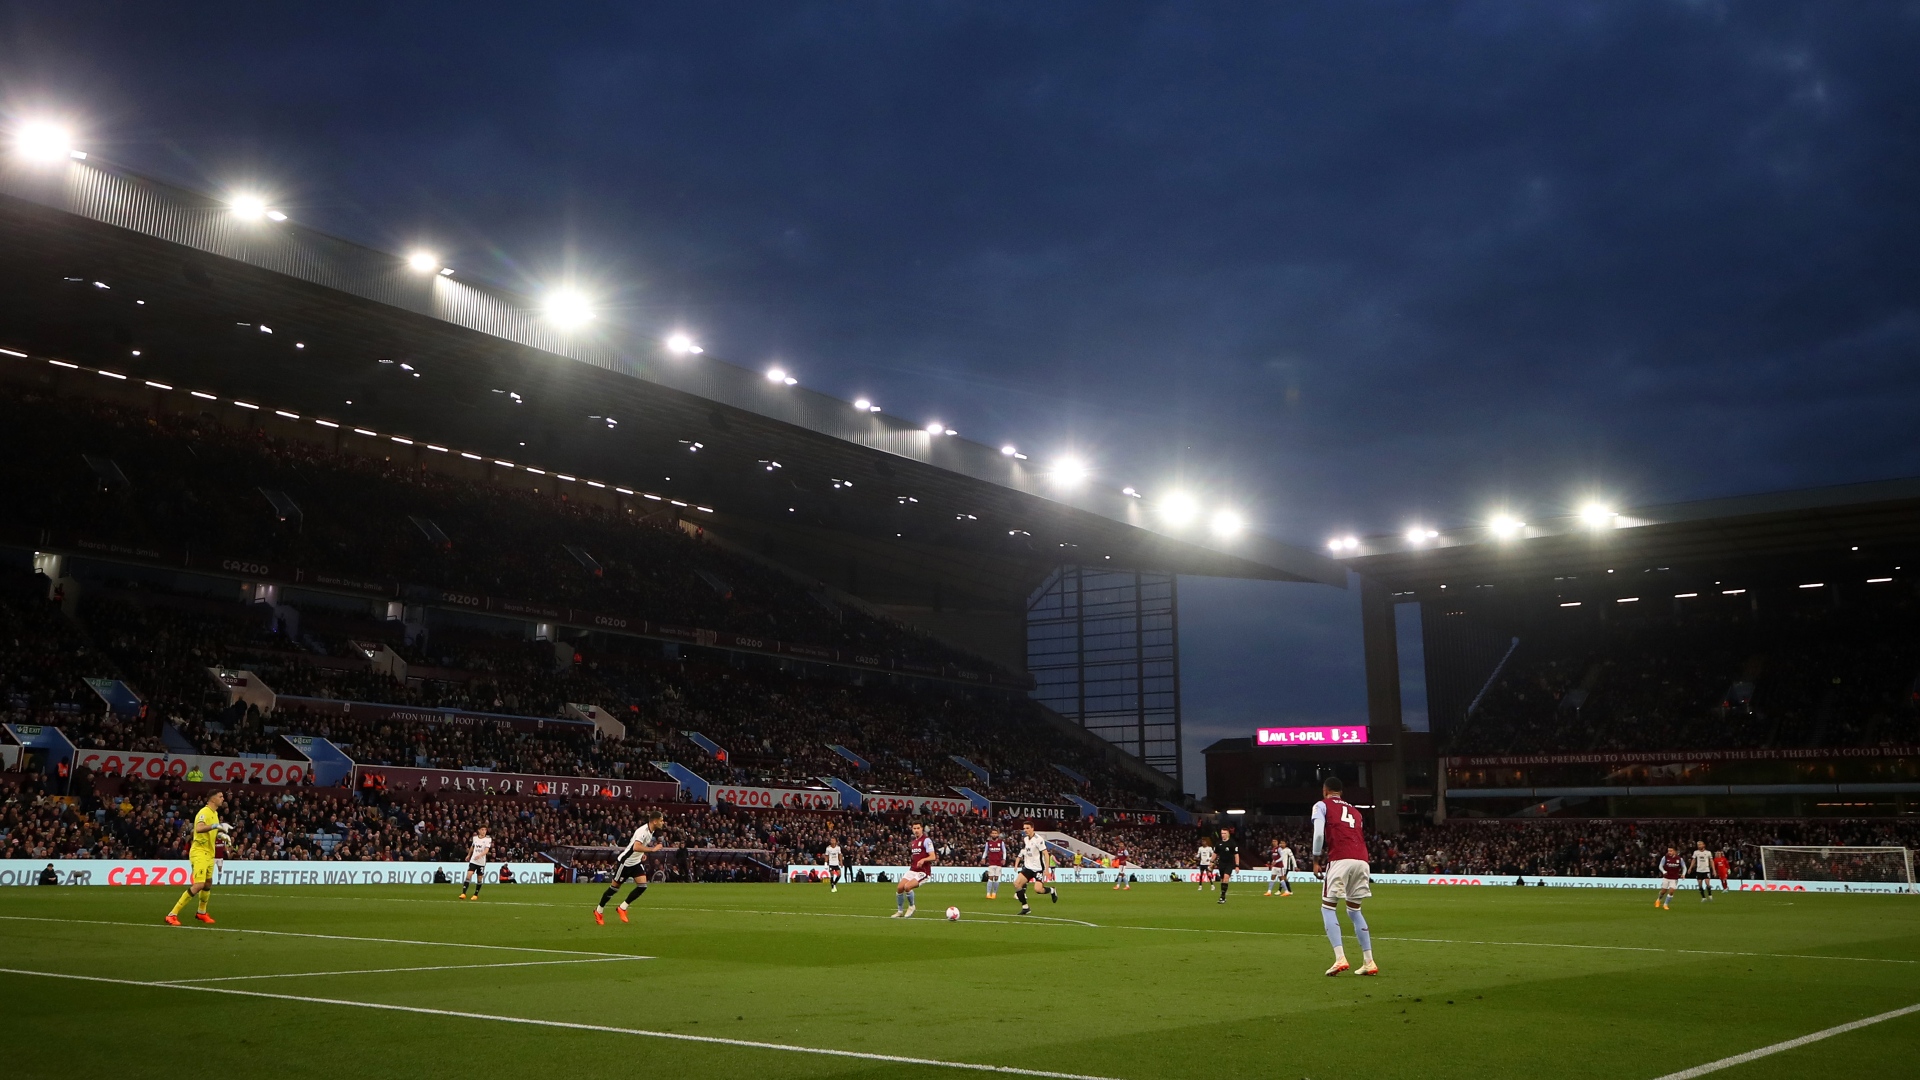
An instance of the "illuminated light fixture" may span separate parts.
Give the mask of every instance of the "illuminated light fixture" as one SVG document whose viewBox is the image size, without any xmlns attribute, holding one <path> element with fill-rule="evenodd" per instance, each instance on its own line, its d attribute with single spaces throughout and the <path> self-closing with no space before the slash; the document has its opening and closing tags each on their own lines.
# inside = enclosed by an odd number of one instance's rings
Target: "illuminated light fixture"
<svg viewBox="0 0 1920 1080">
<path fill-rule="evenodd" d="M 588 486 L 596 488 L 604 489 L 606 485 L 598 481 L 588 480 L 586 482 Z"/>
<path fill-rule="evenodd" d="M 1357 537 L 1349 535 L 1344 537 L 1336 538 L 1329 541 L 1329 548 L 1335 551 L 1349 551 L 1357 549 L 1360 543 Z"/>
<path fill-rule="evenodd" d="M 1824 587 L 1824 583 L 1806 583 L 1798 586 L 1801 589 L 1811 589 Z"/>
<path fill-rule="evenodd" d="M 694 508 L 697 510 L 708 513 L 713 513 L 712 508 L 704 506 L 695 506 Z"/>
<path fill-rule="evenodd" d="M 79 365 L 64 361 L 51 359 L 47 362 L 54 366 L 75 370 L 81 369 Z M 210 397 L 212 395 L 205 395 Z"/>
<path fill-rule="evenodd" d="M 142 350 L 135 349 L 137 350 L 131 350 L 131 356 L 138 357 L 142 355 Z"/>
<path fill-rule="evenodd" d="M 87 155 L 72 149 L 72 132 L 63 126 L 47 122 L 33 122 L 22 126 L 15 135 L 15 150 L 23 157 L 34 162 L 49 163 L 65 159 L 84 160 Z"/>
<path fill-rule="evenodd" d="M 11 356 L 18 358 L 28 358 L 29 354 L 9 349 L 0 348 L 0 354 Z"/>
<path fill-rule="evenodd" d="M 495 459 L 494 464 L 510 468 L 515 466 L 513 462 L 501 459 Z"/>
<path fill-rule="evenodd" d="M 398 436 L 390 436 L 390 440 L 398 444 L 407 445 L 414 445 L 413 440 Z"/>
<path fill-rule="evenodd" d="M 1122 494 L 1132 498 L 1139 499 L 1144 497 L 1134 488 L 1130 486 L 1122 488 Z"/>
<path fill-rule="evenodd" d="M 340 426 L 338 423 L 323 419 L 315 419 L 316 425 L 332 429 L 336 429 Z"/>
<path fill-rule="evenodd" d="M 1590 528 L 1601 528 L 1611 524 L 1617 513 L 1610 508 L 1597 503 L 1590 503 L 1580 509 L 1579 516 L 1581 521 Z"/>
<path fill-rule="evenodd" d="M 1640 598 L 1638 597 L 1627 597 L 1616 599 L 1616 603 L 1622 604 L 1638 602 Z"/>
<path fill-rule="evenodd" d="M 437 256 L 424 250 L 420 250 L 409 254 L 406 261 L 409 268 L 419 273 L 432 273 L 441 269 Z"/>
<path fill-rule="evenodd" d="M 1696 592 L 1688 592 L 1684 593 L 1674 594 L 1674 598 L 1696 598 L 1700 595 Z"/>
<path fill-rule="evenodd" d="M 441 267 L 438 272 L 439 276 L 444 277 L 451 277 L 455 274 L 451 267 Z"/>
<path fill-rule="evenodd" d="M 244 194 L 234 197 L 230 202 L 230 208 L 234 215 L 244 220 L 258 220 L 265 217 L 268 209 L 263 199 L 255 195 Z"/>
<path fill-rule="evenodd" d="M 854 408 L 859 411 L 868 411 L 873 408 L 871 401 L 865 398 L 858 398 L 852 403 Z"/>
<path fill-rule="evenodd" d="M 164 390 L 171 390 L 175 388 L 171 385 L 151 380 L 146 380 L 145 385 L 154 388 Z"/>
<path fill-rule="evenodd" d="M 261 406 L 236 399 L 232 403 L 238 407 L 252 410 L 258 410 Z"/>
<path fill-rule="evenodd" d="M 677 500 L 668 500 L 673 506 L 686 507 L 690 504 Z"/>
<path fill-rule="evenodd" d="M 1563 602 L 1558 605 L 1562 608 L 1572 608 L 1581 606 L 1581 602 L 1575 601 L 1573 602 Z"/>
<path fill-rule="evenodd" d="M 294 346 L 296 349 L 303 350 L 307 346 L 302 342 L 296 342 Z"/>
<path fill-rule="evenodd" d="M 1506 514 L 1498 514 L 1491 519 L 1488 526 L 1495 536 L 1503 539 L 1512 537 L 1520 533 L 1525 527 L 1526 523 Z"/>
<path fill-rule="evenodd" d="M 702 353 L 703 349 L 687 334 L 683 332 L 673 332 L 665 340 L 665 345 L 668 351 L 676 355 L 697 355 Z"/>
<path fill-rule="evenodd" d="M 1016 447 L 1010 443 L 1000 448 L 1000 452 L 1003 456 L 1014 457 L 1018 452 Z"/>
<path fill-rule="evenodd" d="M 125 380 L 128 376 L 103 369 L 99 369 L 98 372 L 101 376 L 121 380 Z"/>
<path fill-rule="evenodd" d="M 1232 816 L 1238 816 L 1246 814 L 1247 810 L 1235 808 L 1225 810 L 1225 814 Z"/>
<path fill-rule="evenodd" d="M 287 215 L 277 210 L 270 209 L 266 211 L 265 215 L 268 220 L 276 222 L 283 222 L 287 220 Z"/>
<path fill-rule="evenodd" d="M 300 416 L 298 414 L 284 410 L 275 410 L 275 415 L 292 420 L 299 420 Z"/>
<path fill-rule="evenodd" d="M 1198 516 L 1199 508 L 1195 501 L 1187 494 L 1175 492 L 1160 502 L 1157 509 L 1162 520 L 1171 527 L 1180 528 L 1189 524 Z"/>
<path fill-rule="evenodd" d="M 778 384 L 790 384 L 794 380 L 790 380 L 783 368 L 775 367 L 769 369 L 766 373 L 766 379 L 770 382 Z"/>
<path fill-rule="evenodd" d="M 1076 457 L 1068 456 L 1056 461 L 1052 473 L 1052 478 L 1057 485 L 1064 487 L 1077 487 L 1086 480 L 1089 470 L 1085 463 Z"/>
<path fill-rule="evenodd" d="M 946 429 L 944 424 L 938 421 L 927 423 L 926 430 L 930 435 L 937 436 L 942 434 Z"/>
<path fill-rule="evenodd" d="M 1895 580 L 1891 577 L 1880 577 L 1874 578 L 1866 579 L 1866 583 L 1889 583 Z"/>
<path fill-rule="evenodd" d="M 1435 539 L 1439 536 L 1438 531 L 1420 526 L 1414 526 L 1407 531 L 1406 538 L 1409 544 L 1418 545 L 1430 540 Z"/>
<path fill-rule="evenodd" d="M 1244 523 L 1240 515 L 1231 510 L 1220 510 L 1213 515 L 1210 522 L 1210 527 L 1215 535 L 1224 538 L 1235 536 L 1243 529 Z"/>
<path fill-rule="evenodd" d="M 356 427 L 352 429 L 354 433 L 369 437 L 377 437 L 378 432 L 362 428 Z"/>
<path fill-rule="evenodd" d="M 562 288 L 551 291 L 546 297 L 543 306 L 549 320 L 562 329 L 574 329 L 592 321 L 595 316 L 590 302 L 585 295 L 574 289 Z"/>
<path fill-rule="evenodd" d="M 484 459 L 479 455 L 468 452 L 461 452 L 460 456 L 465 459 L 476 461 L 480 461 Z"/>
<path fill-rule="evenodd" d="M 1722 595 L 1726 595 L 1730 596 L 1737 595 L 1741 595 L 1745 593 L 1746 589 L 1731 589 L 1729 590 L 1722 590 Z"/>
<path fill-rule="evenodd" d="M 536 475 L 545 475 L 544 471 L 528 465 L 524 470 Z"/>
</svg>

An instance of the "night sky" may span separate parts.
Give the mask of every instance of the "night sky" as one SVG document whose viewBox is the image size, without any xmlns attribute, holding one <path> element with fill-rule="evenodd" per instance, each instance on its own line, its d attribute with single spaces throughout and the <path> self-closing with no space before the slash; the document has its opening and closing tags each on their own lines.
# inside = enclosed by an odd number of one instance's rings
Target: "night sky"
<svg viewBox="0 0 1920 1080">
<path fill-rule="evenodd" d="M 1047 4 L 317 5 L 118 5 L 16 0 L 0 11 L 0 105 L 9 120 L 59 113 L 100 156 L 207 191 L 263 190 L 301 222 L 398 252 L 425 243 L 463 274 L 533 291 L 570 276 L 634 326 L 691 329 L 714 354 L 754 367 L 778 361 L 808 385 L 1046 457 L 1076 452 L 1111 486 L 1185 487 L 1244 510 L 1263 532 L 1314 548 L 1335 534 L 1472 523 L 1499 505 L 1545 517 L 1594 495 L 1624 505 L 1920 474 L 1920 7 L 1910 3 Z M 1362 715 L 1356 594 L 1323 587 L 1184 581 L 1189 786 L 1198 789 L 1197 747 L 1262 721 L 1345 721 Z"/>
</svg>

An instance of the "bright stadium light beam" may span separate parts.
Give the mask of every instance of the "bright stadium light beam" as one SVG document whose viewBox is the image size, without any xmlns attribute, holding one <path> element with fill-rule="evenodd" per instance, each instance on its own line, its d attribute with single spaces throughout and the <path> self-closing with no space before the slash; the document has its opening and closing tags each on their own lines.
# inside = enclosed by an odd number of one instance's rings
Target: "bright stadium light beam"
<svg viewBox="0 0 1920 1080">
<path fill-rule="evenodd" d="M 1589 503 L 1581 508 L 1579 515 L 1581 521 L 1589 528 L 1603 528 L 1612 524 L 1616 516 L 1616 512 L 1609 507 L 1598 503 Z"/>
<path fill-rule="evenodd" d="M 765 377 L 770 382 L 778 384 L 785 384 L 788 378 L 787 374 L 782 368 L 774 367 L 767 371 Z"/>
<path fill-rule="evenodd" d="M 676 331 L 668 335 L 665 341 L 665 346 L 670 353 L 680 356 L 701 354 L 703 350 L 688 333 Z"/>
<path fill-rule="evenodd" d="M 866 398 L 858 398 L 852 404 L 853 408 L 859 411 L 866 412 L 873 408 L 870 400 Z"/>
<path fill-rule="evenodd" d="M 267 207 L 263 198 L 252 194 L 239 194 L 230 201 L 230 207 L 235 216 L 248 221 L 263 219 L 267 214 Z"/>
<path fill-rule="evenodd" d="M 1210 527 L 1216 536 L 1225 539 L 1238 535 L 1244 527 L 1244 521 L 1238 513 L 1230 509 L 1223 509 L 1216 512 L 1210 520 Z"/>
<path fill-rule="evenodd" d="M 1193 497 L 1181 492 L 1176 492 L 1159 501 L 1158 510 L 1160 518 L 1171 528 L 1179 529 L 1191 524 L 1199 514 L 1199 508 Z"/>
<path fill-rule="evenodd" d="M 421 273 L 435 273 L 441 269 L 438 257 L 432 253 L 424 250 L 416 250 L 407 256 L 407 265 L 413 271 Z"/>
<path fill-rule="evenodd" d="M 1065 488 L 1076 488 L 1086 481 L 1090 471 L 1085 462 L 1078 457 L 1069 455 L 1056 460 L 1052 473 L 1052 477 L 1056 485 Z"/>
<path fill-rule="evenodd" d="M 1525 527 L 1525 522 L 1505 513 L 1494 515 L 1490 520 L 1488 526 L 1496 537 L 1503 539 L 1511 538 L 1519 534 Z"/>
<path fill-rule="evenodd" d="M 552 290 L 545 298 L 543 306 L 549 320 L 562 329 L 573 329 L 583 326 L 594 319 L 594 313 L 590 300 L 579 291 L 569 288 Z"/>
<path fill-rule="evenodd" d="M 945 424 L 939 421 L 932 421 L 927 424 L 925 429 L 929 435 L 937 436 L 943 434 L 946 429 Z"/>
<path fill-rule="evenodd" d="M 65 126 L 49 122 L 39 121 L 25 124 L 17 130 L 14 141 L 16 152 L 25 159 L 39 163 L 50 163 L 70 158 L 83 159 L 85 155 L 72 150 L 72 132 Z"/>
</svg>

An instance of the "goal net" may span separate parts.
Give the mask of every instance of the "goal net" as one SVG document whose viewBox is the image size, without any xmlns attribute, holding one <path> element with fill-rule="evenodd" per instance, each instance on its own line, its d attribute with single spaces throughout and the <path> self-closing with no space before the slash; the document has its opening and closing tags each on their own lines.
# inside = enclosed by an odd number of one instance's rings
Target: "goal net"
<svg viewBox="0 0 1920 1080">
<path fill-rule="evenodd" d="M 1914 887 L 1912 852 L 1903 847 L 1831 846 L 1761 846 L 1763 875 L 1766 880 L 1862 882 L 1899 882 Z"/>
</svg>

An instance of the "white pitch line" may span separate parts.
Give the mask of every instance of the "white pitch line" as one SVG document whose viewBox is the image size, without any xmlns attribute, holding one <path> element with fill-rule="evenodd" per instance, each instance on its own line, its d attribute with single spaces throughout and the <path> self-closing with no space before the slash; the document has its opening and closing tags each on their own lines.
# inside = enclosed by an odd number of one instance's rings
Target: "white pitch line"
<svg viewBox="0 0 1920 1080">
<path fill-rule="evenodd" d="M 357 942 L 541 953 L 576 956 L 589 956 L 615 958 L 629 958 L 632 954 L 472 943 L 334 935 L 305 932 L 278 931 L 217 926 L 208 927 L 202 926 L 175 928 L 163 923 L 67 919 L 0 915 L 0 920 L 82 925 L 102 925 L 164 930 L 191 930 L 195 932 L 219 932 Z"/>
<path fill-rule="evenodd" d="M 233 988 L 168 983 L 8 968 L 0 968 L 0 973 L 158 989 L 219 994 L 462 1019 L 486 1021 L 784 1052 L 1045 1078 L 1052 1080 L 1116 1080 L 1108 1077 L 996 1065 L 787 1044 L 653 1030 L 371 1002 L 244 990 Z"/>
<path fill-rule="evenodd" d="M 169 984 L 179 985 L 204 983 L 345 975 L 379 974 L 455 970 L 476 970 L 619 962 L 625 960 L 646 960 L 654 957 L 636 955 L 619 957 L 590 957 L 581 959 L 514 962 L 486 964 L 418 966 L 407 967 L 265 974 L 162 980 Z"/>
<path fill-rule="evenodd" d="M 1663 1076 L 1658 1080 L 1688 1080 L 1803 1046 L 1866 1027 L 1920 1012 L 1920 1003 L 1862 1019 L 1838 1025 L 1741 1054 L 1731 1056 Z"/>
</svg>

